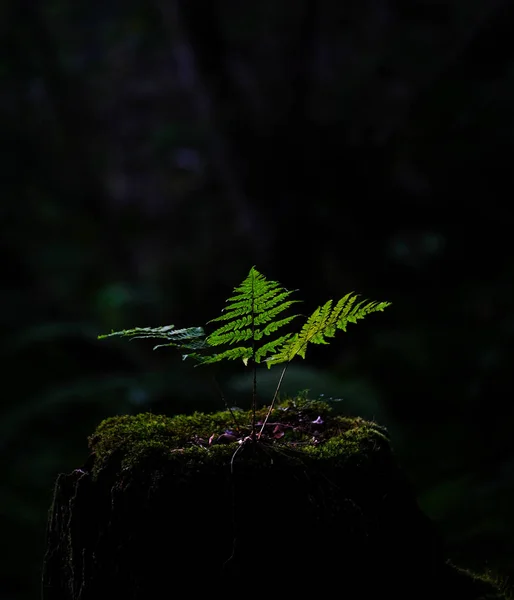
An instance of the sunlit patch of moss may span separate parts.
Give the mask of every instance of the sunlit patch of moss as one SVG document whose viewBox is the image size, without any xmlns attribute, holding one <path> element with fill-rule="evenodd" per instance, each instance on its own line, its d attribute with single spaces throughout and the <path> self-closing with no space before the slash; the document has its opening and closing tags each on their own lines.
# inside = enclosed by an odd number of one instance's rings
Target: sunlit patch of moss
<svg viewBox="0 0 514 600">
<path fill-rule="evenodd" d="M 329 439 L 324 443 L 314 446 L 306 446 L 304 450 L 306 454 L 314 458 L 319 458 L 325 462 L 330 460 L 346 462 L 352 458 L 358 458 L 362 463 L 369 459 L 371 453 L 381 451 L 385 449 L 389 450 L 389 442 L 386 436 L 381 432 L 376 430 L 369 424 L 361 424 L 356 428 L 348 429 Z"/>
<path fill-rule="evenodd" d="M 252 419 L 250 411 L 221 411 L 210 414 L 198 413 L 170 417 L 148 413 L 112 417 L 103 421 L 89 439 L 89 446 L 95 458 L 92 474 L 97 475 L 116 452 L 121 469 L 133 468 L 143 461 L 156 458 L 174 462 L 202 464 L 226 463 L 232 460 L 236 451 L 242 445 L 248 444 Z M 275 407 L 270 416 L 267 431 L 256 444 L 266 451 L 281 454 L 292 452 L 295 456 L 313 460 L 318 459 L 344 463 L 352 457 L 358 457 L 359 462 L 366 462 L 372 453 L 390 449 L 386 431 L 377 425 L 359 418 L 349 418 L 331 415 L 331 409 L 326 403 L 304 399 L 288 399 Z M 263 423 L 268 409 L 264 407 L 256 413 L 257 423 Z"/>
</svg>

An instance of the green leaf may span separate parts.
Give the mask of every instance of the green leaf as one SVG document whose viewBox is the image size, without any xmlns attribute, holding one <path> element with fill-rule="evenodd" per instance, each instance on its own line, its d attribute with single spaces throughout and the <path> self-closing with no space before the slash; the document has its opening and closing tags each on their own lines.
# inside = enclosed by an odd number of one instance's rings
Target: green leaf
<svg viewBox="0 0 514 600">
<path fill-rule="evenodd" d="M 256 363 L 286 340 L 288 336 L 281 336 L 266 343 L 261 340 L 270 336 L 289 323 L 299 315 L 285 316 L 278 319 L 295 301 L 288 298 L 294 291 L 287 290 L 274 281 L 269 280 L 252 266 L 248 275 L 240 285 L 234 288 L 234 295 L 227 299 L 225 308 L 221 315 L 213 319 L 209 323 L 223 322 L 223 325 L 206 337 L 206 344 L 214 347 L 227 345 L 233 347 L 219 353 L 208 356 L 195 356 L 203 365 L 227 359 L 242 359 L 246 365 L 252 358 Z"/>
<path fill-rule="evenodd" d="M 392 303 L 386 302 L 379 302 L 364 300 L 356 303 L 358 296 L 351 292 L 341 298 L 334 307 L 333 301 L 329 300 L 323 305 L 318 307 L 307 320 L 300 332 L 287 339 L 274 355 L 265 360 L 270 368 L 273 364 L 288 363 L 297 355 L 305 358 L 306 351 L 309 343 L 320 344 L 328 344 L 327 338 L 334 337 L 337 328 L 346 331 L 347 323 L 354 323 L 371 313 L 382 311 Z"/>
<path fill-rule="evenodd" d="M 152 327 L 136 328 L 118 331 L 107 334 L 98 335 L 98 340 L 114 337 L 128 337 L 131 339 L 165 339 L 167 343 L 156 345 L 153 349 L 169 346 L 179 348 L 197 350 L 206 347 L 205 338 L 205 333 L 203 327 L 194 327 L 178 329 L 174 329 L 174 325 L 169 325 L 153 328 Z"/>
</svg>

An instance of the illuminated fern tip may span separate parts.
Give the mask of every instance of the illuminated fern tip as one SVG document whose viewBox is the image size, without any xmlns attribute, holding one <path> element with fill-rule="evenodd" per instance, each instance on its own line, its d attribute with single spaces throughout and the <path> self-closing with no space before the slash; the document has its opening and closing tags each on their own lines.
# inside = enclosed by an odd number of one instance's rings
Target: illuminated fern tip
<svg viewBox="0 0 514 600">
<path fill-rule="evenodd" d="M 328 344 L 327 338 L 333 338 L 337 329 L 346 330 L 348 323 L 355 323 L 370 313 L 382 311 L 392 303 L 386 302 L 378 302 L 366 300 L 357 302 L 359 296 L 351 292 L 339 300 L 334 307 L 332 299 L 328 301 L 323 305 L 318 307 L 307 320 L 300 332 L 291 336 L 278 348 L 277 353 L 265 360 L 270 368 L 273 364 L 288 363 L 297 355 L 305 358 L 308 343 L 319 344 Z"/>
<path fill-rule="evenodd" d="M 264 340 L 292 321 L 299 315 L 281 316 L 296 301 L 288 298 L 293 292 L 282 287 L 275 281 L 269 280 L 252 266 L 248 275 L 239 286 L 234 288 L 234 295 L 227 299 L 227 303 L 221 315 L 209 321 L 225 323 L 205 338 L 209 346 L 230 346 L 224 350 L 209 356 L 196 356 L 202 364 L 218 362 L 227 359 L 231 360 L 242 359 L 246 365 L 252 359 L 256 364 L 274 351 L 288 340 L 291 334 L 280 335 L 264 343 Z"/>
</svg>

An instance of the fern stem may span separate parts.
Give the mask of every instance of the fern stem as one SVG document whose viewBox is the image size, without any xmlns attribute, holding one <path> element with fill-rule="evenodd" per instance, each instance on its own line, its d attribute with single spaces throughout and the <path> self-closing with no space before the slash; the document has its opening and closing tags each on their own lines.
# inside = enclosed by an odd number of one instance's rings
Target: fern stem
<svg viewBox="0 0 514 600">
<path fill-rule="evenodd" d="M 257 399 L 256 395 L 257 377 L 257 372 L 256 363 L 254 359 L 253 364 L 253 381 L 252 404 L 252 439 L 255 443 L 256 439 L 256 409 Z"/>
<path fill-rule="evenodd" d="M 276 388 L 273 398 L 259 432 L 257 438 L 259 440 L 267 423 L 271 414 L 277 399 L 280 388 L 287 369 L 290 363 L 288 362 L 283 369 Z"/>
<path fill-rule="evenodd" d="M 251 319 L 252 327 L 252 357 L 253 375 L 252 398 L 252 441 L 256 443 L 256 415 L 257 393 L 257 379 L 256 350 L 255 327 L 255 275 L 252 279 L 252 315 Z"/>
</svg>

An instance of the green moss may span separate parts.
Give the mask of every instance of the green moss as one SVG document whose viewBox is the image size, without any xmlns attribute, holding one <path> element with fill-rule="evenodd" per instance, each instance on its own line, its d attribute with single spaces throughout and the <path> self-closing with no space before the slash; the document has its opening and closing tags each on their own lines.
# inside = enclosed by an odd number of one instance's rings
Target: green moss
<svg viewBox="0 0 514 600">
<path fill-rule="evenodd" d="M 121 469 L 135 468 L 152 457 L 172 462 L 203 464 L 219 464 L 231 461 L 236 451 L 249 444 L 251 412 L 239 411 L 235 412 L 222 411 L 211 414 L 198 413 L 170 417 L 148 413 L 112 417 L 102 421 L 89 440 L 89 447 L 94 456 L 93 476 L 97 476 L 115 457 Z M 299 399 L 285 401 L 272 411 L 265 431 L 256 445 L 267 453 L 288 454 L 291 460 L 312 460 L 321 459 L 326 462 L 345 464 L 350 461 L 363 465 L 370 460 L 373 453 L 390 454 L 389 441 L 386 430 L 374 423 L 358 418 L 349 418 L 332 415 L 330 407 L 326 403 Z M 257 422 L 262 423 L 268 409 L 263 408 L 257 412 Z"/>
</svg>

